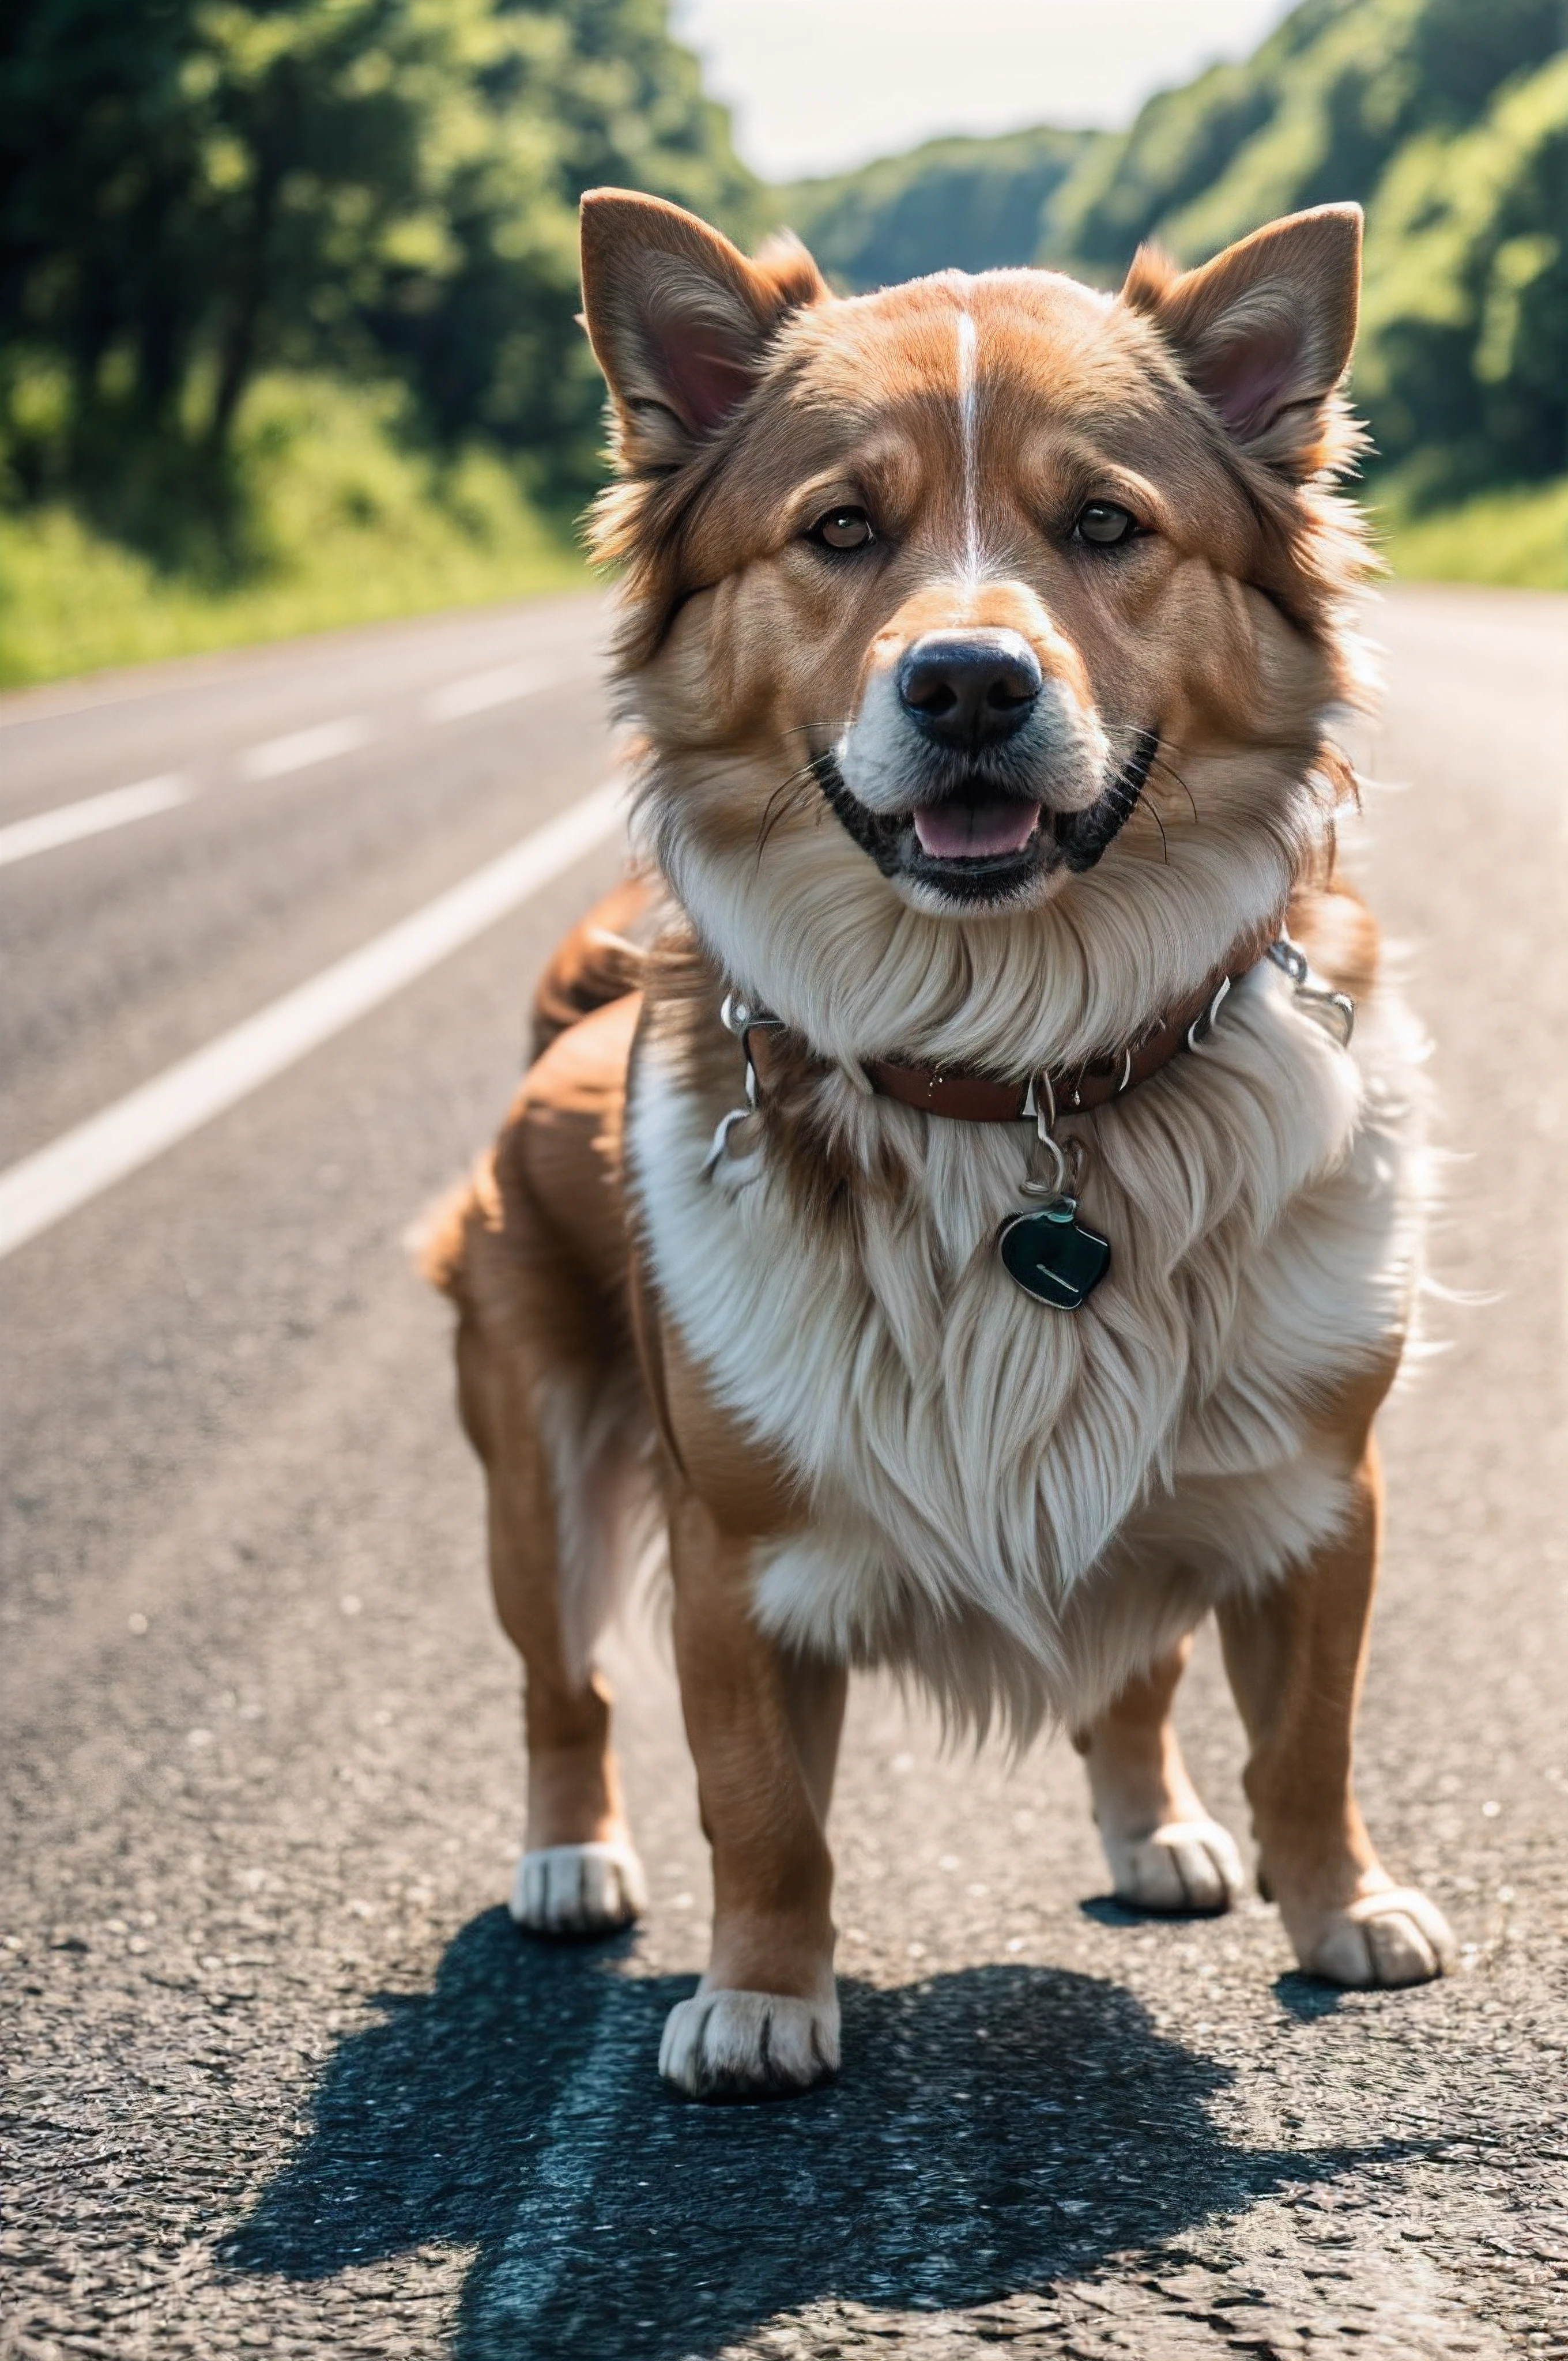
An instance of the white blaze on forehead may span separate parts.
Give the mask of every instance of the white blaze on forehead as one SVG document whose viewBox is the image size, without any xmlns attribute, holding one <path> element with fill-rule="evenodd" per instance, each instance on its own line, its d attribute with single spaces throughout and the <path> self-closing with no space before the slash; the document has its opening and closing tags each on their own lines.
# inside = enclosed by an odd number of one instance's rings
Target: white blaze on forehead
<svg viewBox="0 0 1568 2361">
<path fill-rule="evenodd" d="M 959 310 L 957 324 L 957 379 L 961 454 L 965 573 L 972 584 L 980 571 L 976 441 L 976 364 L 977 336 L 974 320 L 967 310 Z"/>
</svg>

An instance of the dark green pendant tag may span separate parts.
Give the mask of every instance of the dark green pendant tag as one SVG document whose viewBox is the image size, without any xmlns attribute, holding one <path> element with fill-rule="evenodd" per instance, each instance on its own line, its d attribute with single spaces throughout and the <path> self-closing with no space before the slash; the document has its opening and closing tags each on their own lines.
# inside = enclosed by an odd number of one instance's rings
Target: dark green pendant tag
<svg viewBox="0 0 1568 2361">
<path fill-rule="evenodd" d="M 1012 1216 L 999 1230 L 997 1243 L 1002 1262 L 1013 1279 L 1029 1295 L 1055 1308 L 1076 1312 L 1107 1272 L 1112 1256 L 1109 1241 L 1077 1221 L 1077 1198 L 1063 1193 L 1038 1209 Z"/>
</svg>

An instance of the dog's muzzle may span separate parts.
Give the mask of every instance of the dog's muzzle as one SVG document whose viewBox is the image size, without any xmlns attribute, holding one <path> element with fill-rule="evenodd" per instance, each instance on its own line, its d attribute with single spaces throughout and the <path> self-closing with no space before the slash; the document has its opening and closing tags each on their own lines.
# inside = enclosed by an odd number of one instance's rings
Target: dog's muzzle
<svg viewBox="0 0 1568 2361">
<path fill-rule="evenodd" d="M 901 813 L 874 812 L 849 789 L 837 756 L 830 751 L 815 757 L 811 767 L 825 798 L 850 837 L 887 877 L 932 887 L 947 901 L 974 905 L 1014 900 L 1057 868 L 1081 874 L 1093 868 L 1135 811 L 1158 749 L 1157 731 L 1137 730 L 1130 752 L 1113 768 L 1099 794 L 1085 808 L 1051 812 L 1040 800 L 998 786 L 988 765 L 961 774 L 948 792 L 929 796 Z M 966 686 L 971 707 L 978 693 L 972 678 Z"/>
</svg>

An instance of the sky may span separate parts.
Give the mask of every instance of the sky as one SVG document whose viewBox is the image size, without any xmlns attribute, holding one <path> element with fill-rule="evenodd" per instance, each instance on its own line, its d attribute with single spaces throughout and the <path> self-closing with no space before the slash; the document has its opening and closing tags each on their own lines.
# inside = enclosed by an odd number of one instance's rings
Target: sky
<svg viewBox="0 0 1568 2361">
<path fill-rule="evenodd" d="M 1290 0 L 674 0 L 674 28 L 703 59 L 708 90 L 732 106 L 737 148 L 762 177 L 780 181 L 833 172 L 948 132 L 992 133 L 1043 123 L 1117 127 L 1130 121 L 1145 96 L 1188 78 L 1214 59 L 1245 56 L 1287 11 Z"/>
</svg>

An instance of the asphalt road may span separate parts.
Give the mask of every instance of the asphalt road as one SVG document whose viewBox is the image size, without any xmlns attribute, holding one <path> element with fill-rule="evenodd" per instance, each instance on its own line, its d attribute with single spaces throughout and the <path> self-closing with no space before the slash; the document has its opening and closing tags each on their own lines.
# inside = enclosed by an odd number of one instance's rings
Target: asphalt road
<svg viewBox="0 0 1568 2361">
<path fill-rule="evenodd" d="M 1387 1414 L 1391 1546 L 1362 1726 L 1362 1795 L 1390 1864 L 1435 1894 L 1464 1946 L 1460 1973 L 1418 1993 L 1339 1996 L 1293 1976 L 1275 1914 L 1255 1903 L 1227 1921 L 1146 1923 L 1109 1903 L 1076 1761 L 1061 1743 L 1025 1761 L 943 1759 L 931 1724 L 874 1683 L 855 1693 L 836 1818 L 847 2070 L 834 2090 L 760 2110 L 685 2107 L 656 2084 L 657 2028 L 704 1953 L 707 1867 L 656 1607 L 617 1648 L 630 1803 L 654 1897 L 640 1935 L 584 1951 L 531 1946 L 499 1908 L 521 1828 L 516 1679 L 482 1581 L 480 1487 L 452 1416 L 444 1310 L 411 1278 L 400 1240 L 411 1219 L 489 1133 L 514 1076 L 530 980 L 555 933 L 616 871 L 610 840 L 355 1024 L 0 1261 L 7 1469 L 3 1603 L 5 2145 L 0 2357 L 246 2354 L 635 2361 L 748 2356 L 1442 2356 L 1568 2355 L 1568 1499 L 1563 1444 L 1568 993 L 1568 599 L 1406 589 L 1380 609 L 1390 690 L 1354 864 L 1371 884 L 1433 1034 L 1448 1164 L 1427 1358 Z M 4 1164 L 27 1157 L 452 887 L 599 783 L 611 757 L 590 675 L 601 614 L 586 601 L 396 627 L 0 702 L 0 829 L 155 779 L 178 800 L 2 867 Z M 1241 1834 L 1238 1730 L 1206 1643 L 1180 1713 L 1209 1802 Z"/>
</svg>

